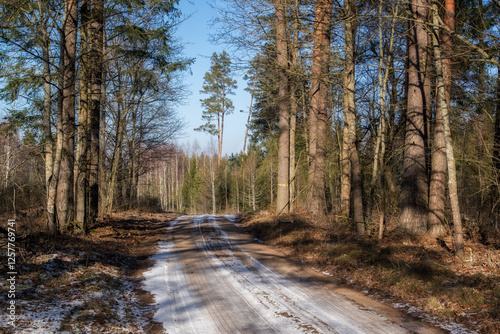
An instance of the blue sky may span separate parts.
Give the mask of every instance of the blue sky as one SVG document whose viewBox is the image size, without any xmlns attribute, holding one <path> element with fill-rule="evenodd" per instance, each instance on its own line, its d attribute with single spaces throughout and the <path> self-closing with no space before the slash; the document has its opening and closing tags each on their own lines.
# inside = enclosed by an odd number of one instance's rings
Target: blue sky
<svg viewBox="0 0 500 334">
<path fill-rule="evenodd" d="M 179 7 L 184 15 L 190 17 L 178 26 L 177 36 L 184 45 L 184 53 L 186 57 L 197 59 L 191 68 L 192 75 L 186 73 L 184 81 L 190 92 L 185 104 L 178 107 L 177 111 L 187 124 L 185 131 L 185 137 L 179 139 L 179 144 L 191 147 L 196 140 L 201 150 L 208 149 L 211 140 L 217 143 L 217 138 L 204 133 L 192 130 L 202 124 L 202 110 L 200 99 L 208 97 L 199 93 L 203 84 L 203 77 L 210 67 L 210 57 L 213 52 L 221 52 L 225 49 L 223 45 L 214 45 L 209 42 L 210 28 L 210 22 L 217 14 L 210 6 L 206 0 L 197 0 L 193 1 L 181 0 Z M 247 87 L 247 82 L 240 77 L 236 76 L 238 88 L 232 98 L 235 109 L 233 114 L 226 116 L 223 143 L 223 155 L 240 152 L 243 148 L 244 138 L 251 95 L 243 90 Z"/>
</svg>

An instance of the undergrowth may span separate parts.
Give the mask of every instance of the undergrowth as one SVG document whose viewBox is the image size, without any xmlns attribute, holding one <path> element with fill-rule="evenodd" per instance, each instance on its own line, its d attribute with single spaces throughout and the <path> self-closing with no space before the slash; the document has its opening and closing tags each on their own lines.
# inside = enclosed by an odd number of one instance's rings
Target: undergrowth
<svg viewBox="0 0 500 334">
<path fill-rule="evenodd" d="M 388 231 L 382 240 L 378 240 L 374 237 L 356 238 L 354 230 L 344 222 L 326 224 L 313 222 L 303 215 L 272 216 L 265 211 L 240 215 L 240 221 L 247 231 L 267 243 L 280 248 L 289 254 L 326 271 L 334 273 L 339 283 L 367 291 L 372 295 L 395 303 L 415 306 L 424 313 L 450 321 L 461 323 L 465 326 L 483 333 L 500 333 L 500 251 L 491 246 L 487 246 L 470 239 L 465 246 L 468 256 L 466 260 L 457 259 L 451 251 L 453 244 L 451 238 L 438 239 L 427 237 L 415 237 L 393 228 Z"/>
</svg>

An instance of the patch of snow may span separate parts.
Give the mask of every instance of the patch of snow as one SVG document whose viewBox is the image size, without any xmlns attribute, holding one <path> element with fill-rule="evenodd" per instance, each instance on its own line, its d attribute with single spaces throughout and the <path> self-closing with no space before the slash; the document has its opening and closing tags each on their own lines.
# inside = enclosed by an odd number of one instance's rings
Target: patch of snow
<svg viewBox="0 0 500 334">
<path fill-rule="evenodd" d="M 188 216 L 184 216 L 180 217 L 175 220 L 171 221 L 168 228 L 167 227 L 167 231 L 172 231 L 176 224 L 181 220 L 186 218 Z"/>
<path fill-rule="evenodd" d="M 233 223 L 235 223 L 235 222 L 237 218 L 235 214 L 231 215 L 225 215 L 224 217 Z"/>
<path fill-rule="evenodd" d="M 144 289 L 151 292 L 154 296 L 157 308 L 153 320 L 163 323 L 164 329 L 169 333 L 217 333 L 217 331 L 210 316 L 197 296 L 190 288 L 190 282 L 181 264 L 176 257 L 173 250 L 174 246 L 173 242 L 168 242 L 160 241 L 158 253 L 151 257 L 155 261 L 155 265 L 148 271 L 144 273 L 145 280 Z"/>
<path fill-rule="evenodd" d="M 424 313 L 418 308 L 414 306 L 409 303 L 392 303 L 392 307 L 399 309 L 405 309 L 406 313 L 418 318 L 423 319 L 428 322 L 433 324 L 445 330 L 449 331 L 450 334 L 470 334 L 479 333 L 476 331 L 470 330 L 466 328 L 459 324 L 452 322 L 448 321 L 444 321 L 441 319 Z"/>
</svg>

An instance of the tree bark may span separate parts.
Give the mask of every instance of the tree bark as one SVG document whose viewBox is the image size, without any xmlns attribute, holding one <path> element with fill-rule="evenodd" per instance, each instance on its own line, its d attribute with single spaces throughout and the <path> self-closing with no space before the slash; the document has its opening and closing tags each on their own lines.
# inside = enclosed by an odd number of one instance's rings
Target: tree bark
<svg viewBox="0 0 500 334">
<path fill-rule="evenodd" d="M 88 217 L 87 213 L 88 193 L 88 181 L 89 167 L 88 163 L 89 143 L 89 105 L 90 91 L 89 87 L 90 83 L 90 63 L 89 50 L 90 44 L 89 35 L 90 13 L 90 4 L 88 0 L 83 0 L 80 11 L 81 15 L 81 39 L 80 48 L 81 58 L 79 91 L 80 95 L 79 100 L 78 127 L 76 158 L 76 162 L 77 166 L 76 171 L 75 194 L 76 215 L 75 219 L 83 230 L 84 230 Z"/>
<path fill-rule="evenodd" d="M 287 68 L 288 66 L 286 29 L 284 0 L 276 0 L 274 4 L 275 8 L 275 13 L 277 62 L 277 66 L 279 82 L 278 98 L 279 100 L 279 126 L 278 167 L 278 181 L 277 200 L 276 213 L 281 214 L 288 213 L 289 209 L 289 142 L 289 114 L 290 110 L 288 84 Z"/>
<path fill-rule="evenodd" d="M 42 36 L 42 48 L 43 66 L 44 80 L 43 84 L 44 92 L 43 117 L 43 126 L 45 145 L 45 183 L 47 191 L 48 192 L 50 180 L 53 172 L 54 146 L 54 141 L 52 137 L 51 118 L 52 99 L 51 94 L 51 81 L 50 56 L 50 43 L 48 33 L 45 26 L 41 32 Z"/>
<path fill-rule="evenodd" d="M 78 13 L 78 0 L 67 0 L 65 4 L 65 9 L 67 13 L 63 28 L 64 40 L 64 59 L 63 80 L 62 103 L 62 133 L 63 137 L 61 163 L 59 180 L 57 188 L 57 211 L 60 228 L 64 229 L 73 219 L 74 195 L 74 147 L 75 125 L 75 109 L 76 51 L 77 35 Z"/>
<path fill-rule="evenodd" d="M 440 103 L 439 108 L 441 109 L 446 147 L 446 153 L 448 172 L 448 183 L 450 199 L 451 204 L 455 236 L 455 255 L 461 258 L 464 254 L 464 244 L 461 218 L 458 195 L 456 168 L 454 157 L 449 118 L 448 113 L 448 104 L 446 99 L 446 95 L 441 58 L 441 52 L 439 42 L 439 32 L 437 16 L 438 16 L 438 10 L 437 3 L 433 1 L 433 31 L 432 38 L 436 68 L 436 73 L 438 84 L 438 93 L 440 96 Z"/>
<path fill-rule="evenodd" d="M 345 58 L 344 81 L 344 129 L 343 168 L 342 201 L 347 202 L 349 196 L 347 194 L 347 182 L 350 181 L 349 187 L 352 193 L 353 217 L 353 222 L 356 227 L 358 237 L 362 237 L 365 232 L 363 207 L 362 190 L 361 168 L 359 160 L 359 154 L 356 145 L 356 132 L 357 128 L 356 123 L 355 94 L 355 39 L 357 19 L 357 12 L 356 3 L 352 0 L 347 0 L 344 2 L 345 28 Z M 344 210 L 348 203 L 343 203 Z M 348 173 L 347 166 L 351 166 Z M 341 212 L 345 215 L 349 212 Z M 344 160 L 349 159 L 348 163 Z"/>
<path fill-rule="evenodd" d="M 47 230 L 49 234 L 53 236 L 60 231 L 60 226 L 57 215 L 57 207 L 56 203 L 57 199 L 57 190 L 60 176 L 61 162 L 63 151 L 63 143 L 64 139 L 63 126 L 63 98 L 65 65 L 65 33 L 63 29 L 60 33 L 60 37 L 59 50 L 60 52 L 58 74 L 58 90 L 57 113 L 56 138 L 54 158 L 53 159 L 53 169 L 49 182 L 47 192 Z M 63 22 L 66 21 L 68 14 L 67 10 L 65 10 L 63 16 Z"/>
<path fill-rule="evenodd" d="M 330 40 L 330 34 L 332 11 L 332 0 L 317 0 L 315 7 L 314 39 L 312 73 L 311 95 L 309 141 L 310 155 L 309 175 L 310 183 L 308 197 L 308 207 L 311 214 L 318 217 L 322 216 L 326 213 L 325 190 L 325 183 L 326 131 L 328 119 L 328 84 Z"/>
<path fill-rule="evenodd" d="M 294 74 L 290 84 L 291 85 L 290 102 L 290 140 L 289 147 L 290 145 L 289 160 L 289 198 L 290 202 L 289 207 L 290 212 L 293 212 L 295 208 L 295 187 L 296 165 L 296 150 L 295 146 L 296 140 L 296 131 L 297 115 L 299 107 L 298 104 L 298 95 L 297 97 L 299 83 L 297 78 L 298 66 L 299 36 L 299 0 L 295 0 L 293 10 L 293 42 L 291 48 L 291 65 Z"/>
<path fill-rule="evenodd" d="M 412 0 L 411 5 L 412 19 L 410 23 L 410 33 L 408 51 L 408 90 L 406 116 L 406 128 L 403 167 L 401 186 L 399 226 L 412 234 L 422 234 L 426 232 L 427 228 L 428 204 L 428 187 L 426 153 L 426 120 L 427 114 L 425 106 L 425 78 L 424 67 L 427 57 L 428 36 L 423 25 L 427 22 L 428 10 L 428 0 Z"/>
<path fill-rule="evenodd" d="M 445 234 L 445 208 L 446 186 L 446 145 L 444 135 L 443 118 L 440 106 L 441 102 L 441 94 L 438 93 L 437 100 L 438 106 L 436 109 L 432 158 L 432 167 L 430 176 L 429 195 L 428 234 L 435 236 L 441 236 Z M 442 65 L 442 72 L 446 102 L 448 110 L 450 106 L 451 88 L 451 66 L 452 36 L 448 30 L 443 29 L 442 36 L 442 46 L 443 50 Z M 445 0 L 445 25 L 450 31 L 455 31 L 455 0 Z"/>
<path fill-rule="evenodd" d="M 496 94 L 496 99 L 495 122 L 494 143 L 493 156 L 493 162 L 498 174 L 500 171 L 500 66 L 497 66 Z M 498 175 L 497 178 L 500 178 Z"/>
<path fill-rule="evenodd" d="M 102 109 L 102 101 L 104 49 L 104 0 L 93 0 L 92 9 L 92 44 L 91 55 L 92 63 L 91 86 L 90 123 L 90 157 L 89 194 L 89 212 L 88 222 L 94 222 L 99 213 L 99 193 L 100 195 L 99 182 L 100 167 L 101 151 L 100 137 L 101 131 L 101 119 L 104 113 Z"/>
</svg>

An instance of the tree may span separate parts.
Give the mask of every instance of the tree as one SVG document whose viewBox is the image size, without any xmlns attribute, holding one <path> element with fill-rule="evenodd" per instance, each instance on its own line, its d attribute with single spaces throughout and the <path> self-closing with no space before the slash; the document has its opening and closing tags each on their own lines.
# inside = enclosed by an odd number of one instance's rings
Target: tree
<svg viewBox="0 0 500 334">
<path fill-rule="evenodd" d="M 92 44 L 90 58 L 92 63 L 90 79 L 90 101 L 89 120 L 90 142 L 89 161 L 90 165 L 89 182 L 89 221 L 92 222 L 97 218 L 99 206 L 99 174 L 104 171 L 99 171 L 100 161 L 100 128 L 105 125 L 100 123 L 102 113 L 104 113 L 102 101 L 103 72 L 104 66 L 104 0 L 93 0 L 92 7 L 92 17 L 91 30 Z"/>
<path fill-rule="evenodd" d="M 60 87 L 61 101 L 61 127 L 58 134 L 61 138 L 61 145 L 57 149 L 61 150 L 60 174 L 57 186 L 57 193 L 56 202 L 58 221 L 62 230 L 65 230 L 67 225 L 73 220 L 74 198 L 74 148 L 75 126 L 75 110 L 76 92 L 75 88 L 76 76 L 76 57 L 78 18 L 79 9 L 78 6 L 78 0 L 65 0 L 65 18 L 63 21 L 63 26 L 61 38 L 62 55 L 62 86 Z"/>
<path fill-rule="evenodd" d="M 443 76 L 443 67 L 441 55 L 441 50 L 439 40 L 439 23 L 437 19 L 437 4 L 433 1 L 432 11 L 433 15 L 433 28 L 432 41 L 434 56 L 436 63 L 436 71 L 438 87 L 439 100 L 440 104 L 438 108 L 441 112 L 444 136 L 446 148 L 446 155 L 448 171 L 448 182 L 455 234 L 455 249 L 457 257 L 463 257 L 464 253 L 464 243 L 462 229 L 462 224 L 458 196 L 457 183 L 456 168 L 452 142 L 449 117 L 448 116 L 448 98 L 446 94 L 445 82 Z"/>
<path fill-rule="evenodd" d="M 222 151 L 224 124 L 224 119 L 226 115 L 232 113 L 234 106 L 229 96 L 234 94 L 232 90 L 237 88 L 236 81 L 232 78 L 231 69 L 231 62 L 227 53 L 224 51 L 220 54 L 214 52 L 211 58 L 211 66 L 209 71 L 204 76 L 204 81 L 203 88 L 199 93 L 211 95 L 207 98 L 200 100 L 204 108 L 202 118 L 207 122 L 194 130 L 207 132 L 212 135 L 217 135 L 218 139 L 218 165 L 220 165 Z M 213 123 L 216 121 L 216 125 Z"/>
<path fill-rule="evenodd" d="M 290 112 L 289 95 L 287 70 L 288 66 L 288 55 L 285 14 L 285 4 L 283 0 L 275 0 L 274 4 L 275 8 L 276 48 L 277 55 L 276 60 L 276 65 L 278 72 L 278 76 L 279 80 L 278 85 L 279 131 L 278 158 L 278 182 L 276 210 L 278 214 L 288 213 L 289 209 L 289 146 L 290 139 L 289 136 L 289 118 Z"/>
<path fill-rule="evenodd" d="M 443 29 L 441 38 L 442 42 L 441 47 L 443 51 L 441 60 L 444 95 L 439 91 L 437 97 L 437 106 L 435 116 L 433 147 L 429 188 L 429 209 L 428 218 L 429 234 L 436 236 L 442 236 L 445 232 L 444 228 L 445 224 L 446 175 L 447 166 L 446 163 L 446 145 L 441 104 L 441 99 L 446 97 L 446 109 L 450 109 L 452 72 L 451 67 L 452 38 L 451 34 L 448 30 Z M 445 23 L 447 28 L 451 31 L 455 31 L 455 0 L 445 0 Z"/>
<path fill-rule="evenodd" d="M 412 233 L 419 234 L 425 233 L 427 229 L 428 201 L 428 185 L 426 156 L 427 136 L 427 119 L 425 83 L 425 64 L 427 59 L 428 36 L 425 29 L 428 13 L 428 0 L 412 0 L 411 5 L 410 35 L 408 39 L 408 78 L 406 120 L 406 126 L 403 167 L 401 186 L 400 205 L 399 226 Z"/>
<path fill-rule="evenodd" d="M 356 2 L 349 0 L 344 1 L 345 49 L 344 90 L 344 124 L 342 166 L 342 211 L 344 215 L 348 214 L 349 202 L 351 197 L 349 191 L 352 195 L 353 210 L 353 221 L 357 231 L 357 236 L 363 236 L 365 232 L 363 207 L 361 169 L 358 150 L 356 144 L 357 131 L 355 97 L 355 41 L 357 21 L 357 13 Z"/>
<path fill-rule="evenodd" d="M 311 94 L 311 103 L 309 117 L 309 152 L 310 160 L 309 171 L 310 183 L 308 195 L 309 209 L 312 214 L 316 216 L 322 216 L 326 213 L 325 190 L 325 169 L 326 147 L 326 131 L 328 124 L 328 79 L 330 47 L 330 33 L 332 13 L 332 0 L 319 0 L 316 1 L 312 73 Z"/>
</svg>

